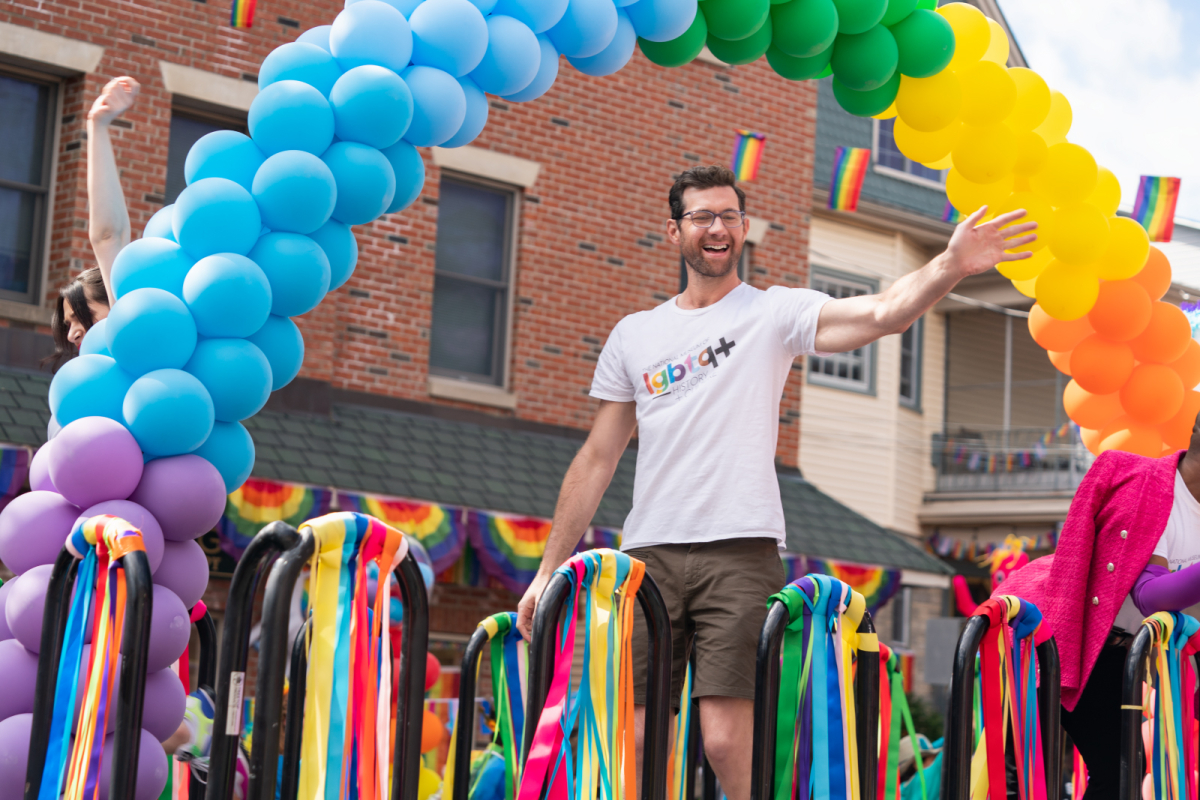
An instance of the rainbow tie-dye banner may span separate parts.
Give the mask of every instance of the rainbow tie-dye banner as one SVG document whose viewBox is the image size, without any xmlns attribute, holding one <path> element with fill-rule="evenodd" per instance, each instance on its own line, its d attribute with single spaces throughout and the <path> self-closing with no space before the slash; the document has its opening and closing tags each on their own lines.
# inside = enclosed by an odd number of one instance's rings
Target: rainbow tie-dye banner
<svg viewBox="0 0 1200 800">
<path fill-rule="evenodd" d="M 467 512 L 467 535 L 483 571 L 500 582 L 508 590 L 518 594 L 523 593 L 532 581 L 539 566 L 551 528 L 551 520 L 523 516 L 472 510 Z"/>
<path fill-rule="evenodd" d="M 253 537 L 268 523 L 281 520 L 295 527 L 306 520 L 324 515 L 330 511 L 334 494 L 333 490 L 297 484 L 250 478 L 237 490 L 228 496 L 225 514 L 217 526 L 222 550 L 235 559 L 239 558 Z"/>
<path fill-rule="evenodd" d="M 31 454 L 29 448 L 18 446 L 0 445 L 0 509 L 4 508 L 21 491 L 28 477 L 31 460 Z"/>
<path fill-rule="evenodd" d="M 256 0 L 233 0 L 231 11 L 230 26 L 236 28 L 248 28 L 252 27 L 256 4 Z"/>
<path fill-rule="evenodd" d="M 1141 176 L 1132 214 L 1133 218 L 1146 229 L 1152 242 L 1171 242 L 1173 234 L 1173 226 L 1181 179 L 1170 177 Z"/>
<path fill-rule="evenodd" d="M 786 553 L 782 556 L 788 584 L 811 573 L 825 574 L 842 581 L 864 596 L 868 610 L 873 614 L 897 593 L 901 585 L 902 570 L 857 564 L 829 559 Z"/>
<path fill-rule="evenodd" d="M 828 201 L 828 209 L 852 212 L 856 211 L 862 187 L 870 160 L 870 149 L 838 146 L 835 151 Z"/>
<path fill-rule="evenodd" d="M 338 505 L 341 510 L 360 512 L 377 518 L 392 527 L 416 538 L 424 546 L 432 561 L 434 573 L 441 573 L 452 567 L 461 557 L 466 540 L 466 528 L 463 522 L 463 509 L 418 501 L 344 492 L 338 492 Z"/>
<path fill-rule="evenodd" d="M 947 200 L 944 207 L 942 215 L 942 221 L 948 222 L 952 224 L 957 224 L 963 220 L 965 216 Z"/>
<path fill-rule="evenodd" d="M 756 178 L 765 146 L 765 134 L 744 130 L 738 130 L 733 152 L 731 167 L 738 181 L 751 181 Z"/>
</svg>

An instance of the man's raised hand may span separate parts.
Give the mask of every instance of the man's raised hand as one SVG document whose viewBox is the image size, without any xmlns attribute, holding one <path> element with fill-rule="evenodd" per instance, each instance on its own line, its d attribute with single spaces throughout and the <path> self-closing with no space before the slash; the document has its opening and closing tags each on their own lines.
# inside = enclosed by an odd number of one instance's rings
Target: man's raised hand
<svg viewBox="0 0 1200 800">
<path fill-rule="evenodd" d="M 107 124 L 124 114 L 134 103 L 141 87 L 134 78 L 127 76 L 112 79 L 104 88 L 94 103 L 88 115 L 89 120 L 99 124 Z"/>
<path fill-rule="evenodd" d="M 984 205 L 957 226 L 947 247 L 946 255 L 958 269 L 963 277 L 980 274 L 1003 262 L 1027 259 L 1033 254 L 1027 251 L 1010 252 L 1036 241 L 1037 222 L 1031 221 L 1014 224 L 1026 216 L 1024 208 L 1005 213 L 983 224 L 978 224 L 989 209 Z"/>
</svg>

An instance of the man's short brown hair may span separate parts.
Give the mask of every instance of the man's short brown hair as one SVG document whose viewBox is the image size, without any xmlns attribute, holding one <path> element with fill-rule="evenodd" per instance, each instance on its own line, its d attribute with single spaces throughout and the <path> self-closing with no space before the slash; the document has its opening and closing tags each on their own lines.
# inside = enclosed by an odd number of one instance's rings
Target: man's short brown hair
<svg viewBox="0 0 1200 800">
<path fill-rule="evenodd" d="M 725 186 L 733 188 L 739 200 L 739 210 L 745 211 L 745 193 L 736 183 L 736 176 L 731 169 L 723 165 L 716 165 L 692 167 L 678 176 L 669 192 L 669 201 L 672 219 L 678 220 L 682 218 L 685 209 L 683 201 L 684 191 L 689 188 L 704 189 Z"/>
</svg>

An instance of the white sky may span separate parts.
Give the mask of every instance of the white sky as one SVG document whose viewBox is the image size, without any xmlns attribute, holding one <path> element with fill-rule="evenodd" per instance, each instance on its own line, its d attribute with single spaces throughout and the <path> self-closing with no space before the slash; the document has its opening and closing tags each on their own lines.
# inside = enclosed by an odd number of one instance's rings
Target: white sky
<svg viewBox="0 0 1200 800">
<path fill-rule="evenodd" d="M 1132 208 L 1140 174 L 1182 178 L 1177 217 L 1200 221 L 1200 149 L 1195 145 L 1200 126 L 1200 15 L 1199 0 L 999 0 L 1002 8 L 1030 67 L 1042 75 L 1053 88 L 1063 92 L 1073 106 L 1074 122 L 1068 139 L 1089 149 L 1101 165 L 1111 168 L 1122 184 L 1122 208 Z"/>
</svg>

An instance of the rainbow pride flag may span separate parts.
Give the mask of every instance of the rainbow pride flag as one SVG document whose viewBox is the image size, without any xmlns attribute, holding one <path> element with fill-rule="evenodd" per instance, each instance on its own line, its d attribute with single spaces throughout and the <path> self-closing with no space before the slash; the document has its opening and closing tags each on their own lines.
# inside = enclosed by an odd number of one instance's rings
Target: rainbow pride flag
<svg viewBox="0 0 1200 800">
<path fill-rule="evenodd" d="M 462 509 L 425 502 L 342 492 L 338 492 L 338 505 L 343 510 L 355 511 L 378 518 L 386 524 L 404 533 L 414 536 L 426 549 L 433 563 L 434 573 L 441 573 L 453 566 L 460 558 L 466 541 L 465 527 L 462 523 Z"/>
<path fill-rule="evenodd" d="M 731 168 L 739 181 L 751 181 L 756 178 L 765 145 L 765 134 L 744 130 L 738 130 L 733 153 Z"/>
<path fill-rule="evenodd" d="M 231 8 L 231 16 L 230 21 L 231 27 L 238 28 L 248 28 L 252 27 L 256 4 L 256 0 L 233 0 Z"/>
<path fill-rule="evenodd" d="M 860 194 L 870 160 L 870 149 L 837 146 L 835 153 L 828 200 L 828 209 L 852 212 L 856 211 Z"/>
<path fill-rule="evenodd" d="M 805 574 L 814 573 L 824 574 L 838 579 L 863 595 L 869 612 L 874 613 L 899 591 L 901 584 L 902 570 L 882 567 L 856 564 L 808 556 L 803 559 Z"/>
<path fill-rule="evenodd" d="M 306 520 L 324 515 L 330 511 L 334 494 L 332 490 L 296 484 L 251 478 L 227 497 L 226 511 L 217 527 L 221 549 L 233 558 L 238 559 L 253 537 L 268 523 L 280 520 L 297 527 Z"/>
<path fill-rule="evenodd" d="M 957 224 L 964 219 L 964 215 L 947 200 L 944 207 L 942 215 L 942 221 L 948 222 L 952 224 Z"/>
<path fill-rule="evenodd" d="M 510 591 L 519 594 L 524 592 L 537 572 L 551 529 L 551 520 L 524 516 L 469 510 L 467 516 L 467 535 L 484 571 Z"/>
<path fill-rule="evenodd" d="M 1173 223 L 1181 181 L 1179 178 L 1165 177 L 1141 176 L 1132 214 L 1133 218 L 1147 230 L 1150 240 L 1154 242 L 1171 242 L 1173 234 Z"/>
</svg>

